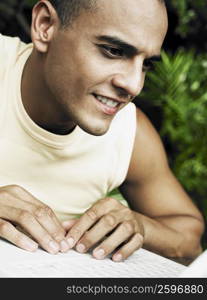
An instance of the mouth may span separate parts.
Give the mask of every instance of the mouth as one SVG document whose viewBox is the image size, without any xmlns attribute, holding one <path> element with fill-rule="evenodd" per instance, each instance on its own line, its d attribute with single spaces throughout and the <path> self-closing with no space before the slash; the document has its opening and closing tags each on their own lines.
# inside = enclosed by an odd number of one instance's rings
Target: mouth
<svg viewBox="0 0 207 300">
<path fill-rule="evenodd" d="M 119 110 L 120 106 L 120 105 L 124 103 L 122 100 L 122 102 L 118 100 L 103 96 L 95 94 L 93 94 L 93 95 L 98 102 L 100 103 L 100 107 L 101 107 L 103 112 L 109 115 L 113 115 L 114 114 Z"/>
</svg>

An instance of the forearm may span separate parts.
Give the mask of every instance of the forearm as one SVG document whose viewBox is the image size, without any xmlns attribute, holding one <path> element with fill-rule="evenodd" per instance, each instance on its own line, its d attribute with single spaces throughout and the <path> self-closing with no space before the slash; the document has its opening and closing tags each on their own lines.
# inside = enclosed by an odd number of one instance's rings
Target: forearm
<svg viewBox="0 0 207 300">
<path fill-rule="evenodd" d="M 190 216 L 171 216 L 155 218 L 150 218 L 139 213 L 135 212 L 136 218 L 142 221 L 144 229 L 144 242 L 143 247 L 147 249 L 167 257 L 196 257 L 200 253 L 202 249 L 200 243 L 200 239 L 204 229 L 203 221 Z"/>
</svg>

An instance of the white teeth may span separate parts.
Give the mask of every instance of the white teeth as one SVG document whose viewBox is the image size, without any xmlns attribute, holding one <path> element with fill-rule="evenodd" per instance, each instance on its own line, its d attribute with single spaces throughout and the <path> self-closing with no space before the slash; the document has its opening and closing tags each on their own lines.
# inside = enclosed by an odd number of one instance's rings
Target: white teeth
<svg viewBox="0 0 207 300">
<path fill-rule="evenodd" d="M 101 102 L 105 104 L 110 107 L 114 108 L 114 107 L 118 106 L 119 103 L 116 101 L 114 101 L 105 97 L 96 95 L 96 98 Z"/>
</svg>

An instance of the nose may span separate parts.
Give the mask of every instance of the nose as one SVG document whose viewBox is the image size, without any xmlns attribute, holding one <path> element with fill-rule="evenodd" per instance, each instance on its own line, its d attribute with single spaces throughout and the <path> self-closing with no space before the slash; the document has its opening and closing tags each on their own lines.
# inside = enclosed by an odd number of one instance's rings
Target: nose
<svg viewBox="0 0 207 300">
<path fill-rule="evenodd" d="M 131 95 L 132 97 L 136 97 L 141 91 L 143 87 L 145 75 L 143 71 L 142 70 L 142 64 L 141 66 L 139 65 L 138 67 L 134 67 L 134 66 L 129 68 L 128 67 L 126 71 L 123 70 L 113 76 L 112 81 L 113 86 L 119 89 L 120 90 L 124 91 L 127 95 Z"/>
</svg>

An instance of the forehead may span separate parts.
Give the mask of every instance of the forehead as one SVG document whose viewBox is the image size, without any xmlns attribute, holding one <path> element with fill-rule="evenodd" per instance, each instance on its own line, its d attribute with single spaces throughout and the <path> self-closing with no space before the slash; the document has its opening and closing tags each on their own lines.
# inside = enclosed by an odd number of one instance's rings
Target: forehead
<svg viewBox="0 0 207 300">
<path fill-rule="evenodd" d="M 142 51 L 147 51 L 149 55 L 159 53 L 167 28 L 167 17 L 165 7 L 157 0 L 97 0 L 97 9 L 93 10 L 89 13 L 83 13 L 75 20 L 73 28 L 78 31 L 80 35 L 83 34 L 87 37 L 106 35 L 115 36 L 128 43 L 136 47 Z"/>
</svg>

